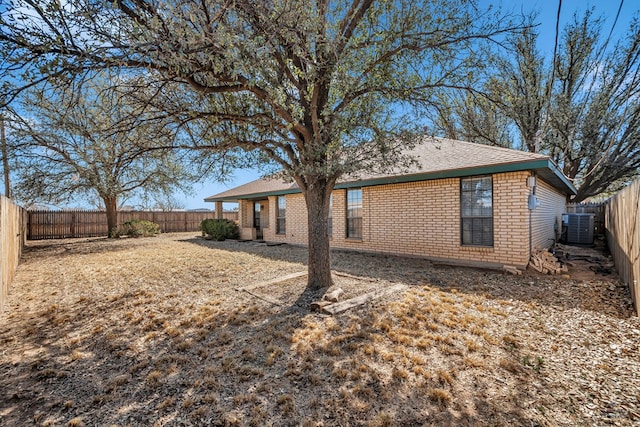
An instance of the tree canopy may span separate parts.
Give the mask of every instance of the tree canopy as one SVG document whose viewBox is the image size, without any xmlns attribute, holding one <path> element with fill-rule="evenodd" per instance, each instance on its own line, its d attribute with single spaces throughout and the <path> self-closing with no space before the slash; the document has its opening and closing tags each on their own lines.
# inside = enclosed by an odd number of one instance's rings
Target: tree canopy
<svg viewBox="0 0 640 427">
<path fill-rule="evenodd" d="M 12 149 L 16 162 L 17 181 L 13 191 L 24 204 L 37 202 L 61 203 L 81 194 L 99 197 L 106 209 L 110 235 L 115 231 L 117 224 L 117 207 L 124 199 L 137 193 L 166 194 L 177 188 L 182 188 L 196 178 L 195 170 L 187 165 L 186 153 L 169 149 L 176 139 L 176 133 L 168 122 L 160 123 L 155 119 L 147 122 L 147 115 L 137 113 L 133 103 L 108 79 L 101 77 L 79 86 L 49 87 L 32 87 L 20 99 L 20 110 L 26 114 L 13 116 Z"/>
<path fill-rule="evenodd" d="M 614 42 L 607 37 L 601 19 L 590 9 L 583 15 L 575 15 L 562 31 L 555 59 L 546 58 L 538 51 L 537 40 L 538 36 L 535 27 L 528 27 L 507 39 L 508 50 L 496 52 L 495 67 L 489 70 L 480 94 L 469 103 L 469 95 L 447 92 L 448 112 L 436 116 L 435 120 L 441 132 L 451 137 L 461 137 L 477 142 L 506 146 L 547 154 L 555 161 L 578 188 L 578 194 L 574 200 L 579 202 L 591 196 L 617 190 L 640 172 L 640 35 L 640 24 L 637 18 L 632 21 L 624 38 Z"/>
</svg>

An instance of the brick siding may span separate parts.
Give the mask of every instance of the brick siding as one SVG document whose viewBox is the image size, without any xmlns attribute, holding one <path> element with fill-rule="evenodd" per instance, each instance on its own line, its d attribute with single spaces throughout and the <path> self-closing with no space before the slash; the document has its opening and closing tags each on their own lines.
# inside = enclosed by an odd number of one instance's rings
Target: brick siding
<svg viewBox="0 0 640 427">
<path fill-rule="evenodd" d="M 530 251 L 528 196 L 531 190 L 527 186 L 528 171 L 493 174 L 493 201 L 494 247 L 481 247 L 465 246 L 461 244 L 460 195 L 460 178 L 450 178 L 409 183 L 379 185 L 362 188 L 363 218 L 362 239 L 346 239 L 346 190 L 333 190 L 333 233 L 330 246 L 337 248 L 422 257 L 438 260 L 462 261 L 467 264 L 490 265 L 496 266 L 506 264 L 525 267 L 529 259 Z M 264 229 L 264 240 L 307 245 L 307 219 L 305 203 L 302 194 L 286 195 L 286 235 L 275 234 L 276 214 L 276 196 L 269 196 L 269 228 Z M 250 224 L 252 202 L 240 202 L 242 226 Z M 540 197 L 552 188 L 547 185 L 541 185 Z M 548 218 L 541 210 L 540 218 Z M 559 199 L 553 196 L 554 206 Z M 246 208 L 250 214 L 243 213 Z"/>
<path fill-rule="evenodd" d="M 240 230 L 240 238 L 247 240 L 254 240 L 256 237 L 255 229 L 253 227 L 253 201 L 245 200 L 239 200 L 239 218 L 240 222 L 239 226 Z"/>
</svg>

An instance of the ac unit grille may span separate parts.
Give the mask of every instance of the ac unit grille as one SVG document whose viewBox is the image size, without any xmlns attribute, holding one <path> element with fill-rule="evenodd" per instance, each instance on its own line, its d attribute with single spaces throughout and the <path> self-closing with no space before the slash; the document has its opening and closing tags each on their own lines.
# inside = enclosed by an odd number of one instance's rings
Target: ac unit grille
<svg viewBox="0 0 640 427">
<path fill-rule="evenodd" d="M 582 244 L 593 244 L 594 236 L 594 214 L 567 214 L 567 243 Z"/>
</svg>

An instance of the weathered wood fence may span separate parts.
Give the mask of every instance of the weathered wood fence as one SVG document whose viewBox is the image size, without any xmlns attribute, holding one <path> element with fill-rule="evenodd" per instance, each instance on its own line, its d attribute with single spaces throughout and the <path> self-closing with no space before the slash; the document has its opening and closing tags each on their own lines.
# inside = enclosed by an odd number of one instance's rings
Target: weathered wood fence
<svg viewBox="0 0 640 427">
<path fill-rule="evenodd" d="M 108 233 L 108 229 L 105 212 L 94 210 L 68 210 L 62 211 L 40 210 L 29 210 L 28 215 L 28 227 L 27 238 L 31 240 L 46 239 L 106 236 Z M 162 232 L 182 232 L 199 231 L 201 221 L 208 218 L 216 218 L 216 213 L 212 211 L 201 212 L 197 211 L 120 211 L 118 215 L 118 226 L 133 219 L 147 220 L 158 223 Z M 223 218 L 238 221 L 238 211 L 223 211 Z"/>
<path fill-rule="evenodd" d="M 606 204 L 601 202 L 602 203 L 571 203 L 567 204 L 567 213 L 592 213 L 595 215 L 594 222 L 595 229 L 594 232 L 597 235 L 605 235 L 605 218 Z"/>
<path fill-rule="evenodd" d="M 0 268 L 1 272 L 0 281 L 0 311 L 2 311 L 6 302 L 9 287 L 12 281 L 21 256 L 25 241 L 27 217 L 26 210 L 17 205 L 4 196 L 0 196 Z"/>
<path fill-rule="evenodd" d="M 637 180 L 608 200 L 606 206 L 605 224 L 607 241 L 620 277 L 629 287 L 636 312 L 640 316 L 640 180 Z"/>
</svg>

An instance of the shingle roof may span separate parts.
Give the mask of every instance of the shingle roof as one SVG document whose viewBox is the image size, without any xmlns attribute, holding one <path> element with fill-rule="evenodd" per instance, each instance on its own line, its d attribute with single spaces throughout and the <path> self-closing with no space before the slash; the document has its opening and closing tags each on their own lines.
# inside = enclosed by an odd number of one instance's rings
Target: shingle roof
<svg viewBox="0 0 640 427">
<path fill-rule="evenodd" d="M 390 183 L 475 175 L 522 170 L 535 170 L 548 182 L 568 194 L 575 194 L 575 188 L 557 168 L 548 156 L 539 154 L 449 139 L 430 137 L 424 137 L 415 147 L 406 153 L 416 160 L 416 165 L 408 169 L 376 174 L 370 173 L 346 177 L 339 181 L 335 188 L 343 188 Z M 262 178 L 206 198 L 205 201 L 234 201 L 238 199 L 299 192 L 298 186 L 293 182 L 288 182 L 280 178 Z"/>
<path fill-rule="evenodd" d="M 298 185 L 294 182 L 288 182 L 280 178 L 273 178 L 265 177 L 250 182 L 206 198 L 204 200 L 208 202 L 212 201 L 216 201 L 215 199 L 227 201 L 234 201 L 242 196 L 257 194 L 266 194 L 276 192 L 299 192 Z"/>
</svg>

